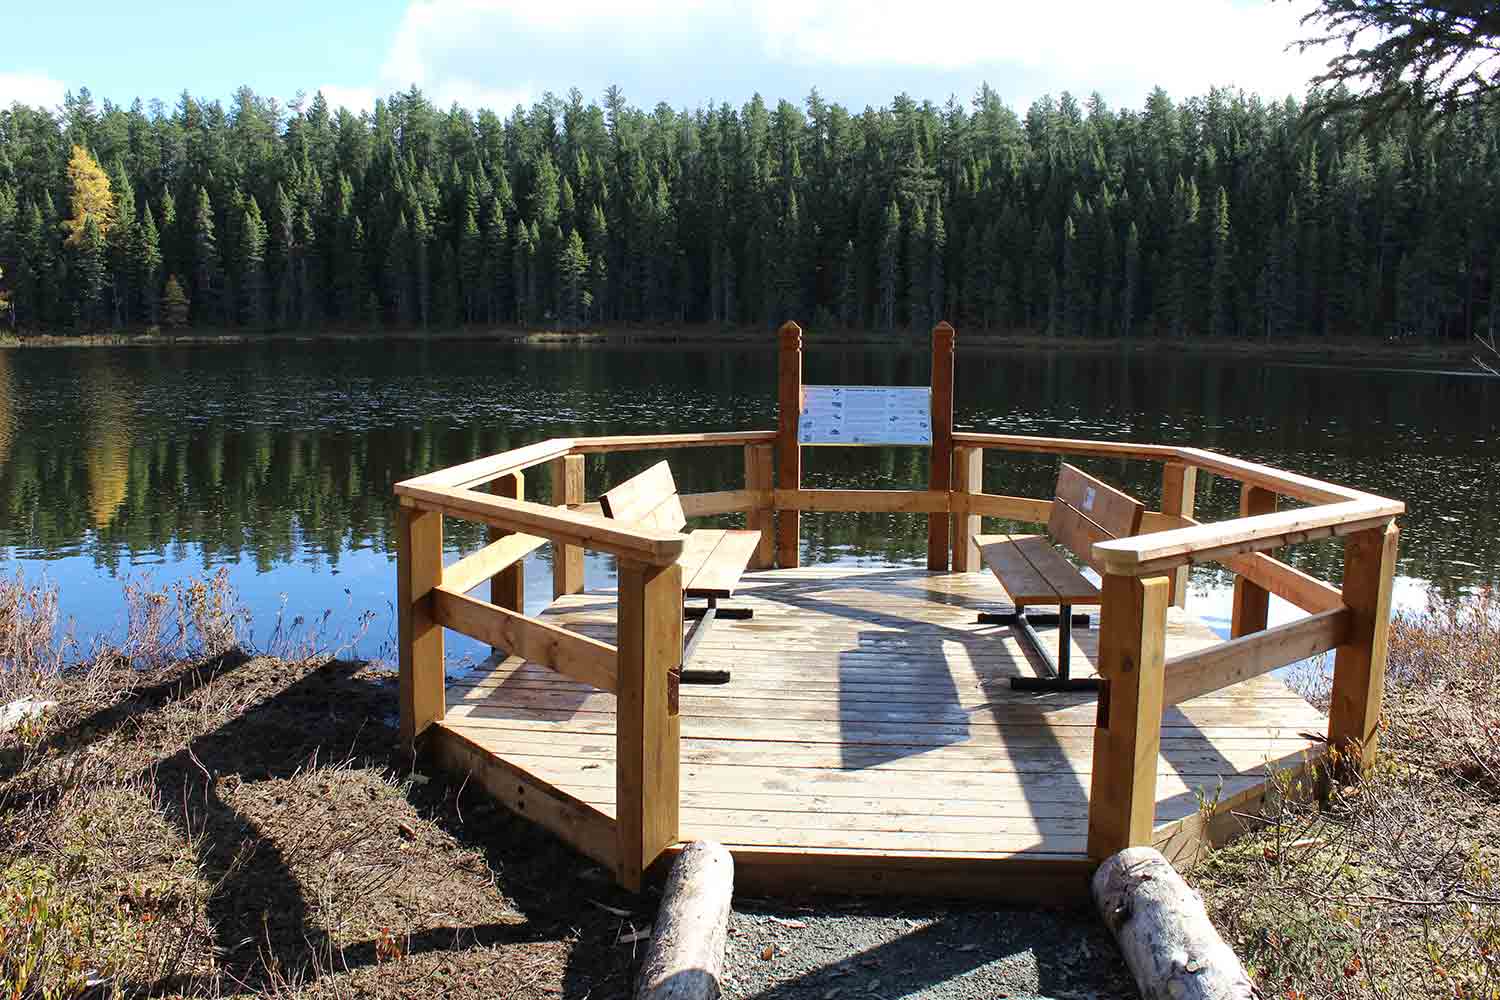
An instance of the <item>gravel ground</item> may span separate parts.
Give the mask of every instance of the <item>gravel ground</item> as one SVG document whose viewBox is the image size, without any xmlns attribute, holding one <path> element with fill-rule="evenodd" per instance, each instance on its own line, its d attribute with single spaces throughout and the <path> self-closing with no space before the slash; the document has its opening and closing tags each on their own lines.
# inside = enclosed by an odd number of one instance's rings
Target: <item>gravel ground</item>
<svg viewBox="0 0 1500 1000">
<path fill-rule="evenodd" d="M 1135 1000 L 1140 997 L 1109 933 L 1088 910 L 1001 910 L 923 902 L 904 904 L 850 902 L 800 908 L 738 899 L 730 921 L 724 993 L 729 1000 L 784 998 L 791 1000 L 872 1000 L 901 997 L 965 998 L 971 1000 L 998 998 L 1075 998 Z"/>
</svg>

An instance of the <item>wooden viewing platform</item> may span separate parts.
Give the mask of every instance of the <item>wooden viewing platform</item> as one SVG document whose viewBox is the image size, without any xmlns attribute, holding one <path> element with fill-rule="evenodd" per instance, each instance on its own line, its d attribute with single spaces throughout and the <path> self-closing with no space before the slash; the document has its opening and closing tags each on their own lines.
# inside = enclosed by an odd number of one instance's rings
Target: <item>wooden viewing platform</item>
<svg viewBox="0 0 1500 1000">
<path fill-rule="evenodd" d="M 1400 503 L 1193 448 L 954 432 L 951 424 L 951 327 L 934 333 L 933 474 L 925 491 L 803 490 L 794 405 L 800 385 L 800 330 L 783 328 L 781 425 L 774 431 L 551 440 L 400 483 L 402 739 L 471 777 L 507 806 L 548 828 L 635 889 L 688 839 L 717 839 L 735 854 L 738 886 L 762 893 L 871 892 L 1053 901 L 1082 897 L 1097 862 L 1128 845 L 1154 843 L 1178 863 L 1232 832 L 1268 789 L 1268 767 L 1298 769 L 1334 744 L 1355 770 L 1373 760 Z M 985 449 L 1162 462 L 1160 509 L 1146 511 L 1139 535 L 1096 543 L 1084 557 L 1102 569 L 1100 619 L 1072 632 L 1075 674 L 1099 673 L 1101 691 L 1017 692 L 1009 680 L 1045 669 L 1009 626 L 978 621 L 1011 602 L 973 548 L 984 517 L 1043 523 L 1052 501 L 984 492 L 979 457 Z M 754 617 L 717 623 L 697 644 L 692 666 L 733 670 L 728 685 L 682 685 L 682 535 L 598 517 L 587 501 L 582 455 L 607 451 L 742 446 L 747 474 L 742 488 L 679 498 L 688 517 L 739 512 L 770 539 L 732 601 Z M 799 567 L 795 543 L 799 515 L 822 510 L 903 511 L 929 515 L 928 568 Z M 1232 639 L 1223 642 L 1185 609 L 1187 566 L 1212 560 L 1236 572 Z M 1291 543 L 1342 535 L 1347 561 L 1342 589 L 1309 577 L 1268 554 Z M 1269 671 L 1336 649 L 1332 718 L 1315 711 Z M 1242 518 L 1201 526 L 1191 515 L 1199 472 L 1242 481 Z M 521 559 L 546 543 L 554 545 L 554 603 L 537 618 L 522 614 Z M 497 647 L 497 656 L 464 676 L 445 676 L 442 630 L 451 627 Z M 491 544 L 444 568 L 441 549 L 443 515 L 489 524 Z M 620 586 L 607 594 L 582 592 L 582 548 L 616 555 Z M 524 471 L 547 463 L 555 505 L 526 502 Z M 1295 622 L 1267 629 L 1265 608 L 1272 592 L 1308 612 Z M 1278 494 L 1309 505 L 1276 512 Z M 466 595 L 490 579 L 489 601 Z"/>
</svg>

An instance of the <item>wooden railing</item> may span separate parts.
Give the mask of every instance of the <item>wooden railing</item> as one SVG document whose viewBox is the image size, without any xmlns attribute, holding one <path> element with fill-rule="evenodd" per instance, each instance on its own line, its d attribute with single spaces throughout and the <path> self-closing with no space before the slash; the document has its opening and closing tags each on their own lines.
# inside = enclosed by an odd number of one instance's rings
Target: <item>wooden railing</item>
<svg viewBox="0 0 1500 1000">
<path fill-rule="evenodd" d="M 584 454 L 691 447 L 742 447 L 745 482 L 737 489 L 681 496 L 688 516 L 740 513 L 764 538 L 754 566 L 797 566 L 798 518 L 807 511 L 923 513 L 942 528 L 929 534 L 929 568 L 980 569 L 975 540 L 982 516 L 1045 523 L 1052 501 L 984 492 L 984 450 L 1135 459 L 1162 463 L 1162 510 L 1147 513 L 1139 536 L 1095 544 L 1091 555 L 1103 572 L 1097 670 L 1102 677 L 1089 806 L 1089 854 L 1101 859 L 1127 846 L 1151 843 L 1162 714 L 1168 707 L 1326 651 L 1336 651 L 1328 739 L 1351 770 L 1367 769 L 1374 759 L 1401 502 L 1194 448 L 953 431 L 948 470 L 934 469 L 928 490 L 819 490 L 801 488 L 795 421 L 782 420 L 780 430 L 553 439 L 408 480 L 395 487 L 401 503 L 398 537 L 402 740 L 409 745 L 444 714 L 443 627 L 454 629 L 617 696 L 616 810 L 610 859 L 622 884 L 638 887 L 644 871 L 677 840 L 679 721 L 676 696 L 682 649 L 681 536 L 635 528 L 598 516 L 585 501 Z M 522 559 L 544 543 L 553 545 L 554 596 L 582 590 L 584 549 L 619 557 L 617 643 L 607 645 L 523 614 Z M 1168 660 L 1165 655 L 1168 605 L 1185 603 L 1189 565 L 1215 561 L 1236 574 L 1231 641 Z M 1344 538 L 1344 576 L 1338 589 L 1268 554 L 1291 544 L 1333 536 Z M 1209 525 L 1193 519 L 1196 484 L 1202 472 L 1242 483 L 1241 517 Z M 490 544 L 444 569 L 441 548 L 443 516 L 482 522 L 491 528 Z M 525 470 L 547 464 L 555 506 L 524 500 Z M 1271 593 L 1309 613 L 1307 618 L 1267 629 Z M 800 382 L 800 341 L 789 361 L 783 336 L 783 373 L 793 363 Z M 466 595 L 486 579 L 493 580 L 489 602 Z M 1277 512 L 1278 495 L 1312 505 Z"/>
</svg>

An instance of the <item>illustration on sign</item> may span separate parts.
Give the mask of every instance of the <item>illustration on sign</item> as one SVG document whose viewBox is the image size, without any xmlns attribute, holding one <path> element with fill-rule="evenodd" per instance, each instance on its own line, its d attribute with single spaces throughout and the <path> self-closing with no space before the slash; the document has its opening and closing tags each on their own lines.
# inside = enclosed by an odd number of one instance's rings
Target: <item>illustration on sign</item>
<svg viewBox="0 0 1500 1000">
<path fill-rule="evenodd" d="M 930 445 L 932 439 L 931 416 L 931 389 L 925 387 L 824 386 L 804 385 L 798 428 L 799 443 L 806 445 Z"/>
</svg>

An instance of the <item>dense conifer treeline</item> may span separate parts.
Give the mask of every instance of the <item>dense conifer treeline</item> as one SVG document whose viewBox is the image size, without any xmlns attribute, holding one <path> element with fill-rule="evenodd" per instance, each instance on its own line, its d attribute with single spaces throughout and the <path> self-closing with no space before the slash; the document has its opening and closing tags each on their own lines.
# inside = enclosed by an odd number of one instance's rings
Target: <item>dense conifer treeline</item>
<svg viewBox="0 0 1500 1000">
<path fill-rule="evenodd" d="M 1489 102 L 1426 130 L 1401 119 L 1365 133 L 1339 115 L 1301 129 L 1308 107 L 1220 90 L 1178 103 L 1157 89 L 1140 110 L 1112 111 L 1101 99 L 1041 98 L 1019 118 L 986 86 L 969 105 L 919 103 L 906 96 L 856 115 L 811 93 L 801 109 L 787 102 L 683 111 L 632 108 L 613 87 L 598 106 L 575 92 L 509 115 L 437 110 L 415 89 L 378 103 L 370 115 L 331 110 L 321 96 L 285 108 L 242 88 L 228 106 L 183 95 L 176 106 L 96 107 L 86 89 L 70 95 L 58 114 L 17 105 L 0 115 L 0 290 L 22 332 L 149 325 L 301 329 L 653 323 L 774 324 L 791 316 L 815 325 L 922 331 L 944 317 L 967 329 L 1100 337 L 1491 336 L 1500 322 L 1500 113 Z"/>
</svg>

